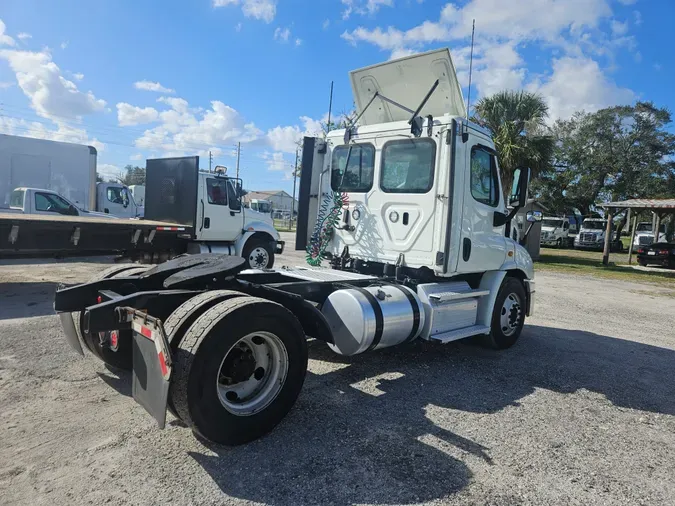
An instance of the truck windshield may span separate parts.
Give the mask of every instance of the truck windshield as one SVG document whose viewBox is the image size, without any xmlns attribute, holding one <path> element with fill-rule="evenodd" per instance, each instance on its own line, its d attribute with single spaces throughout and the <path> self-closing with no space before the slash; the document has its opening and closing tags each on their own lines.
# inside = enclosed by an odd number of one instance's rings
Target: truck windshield
<svg viewBox="0 0 675 506">
<path fill-rule="evenodd" d="M 584 229 L 595 230 L 604 230 L 606 227 L 606 222 L 600 221 L 584 221 L 582 225 L 583 230 Z"/>
<path fill-rule="evenodd" d="M 251 208 L 256 211 L 267 214 L 271 212 L 271 204 L 268 202 L 252 202 L 251 204 Z"/>
<path fill-rule="evenodd" d="M 638 232 L 652 232 L 653 228 L 651 223 L 639 223 L 636 230 Z M 665 233 L 665 225 L 660 225 L 659 230 L 660 233 Z"/>
<path fill-rule="evenodd" d="M 546 219 L 542 220 L 542 226 L 546 227 L 561 228 L 563 225 L 563 220 L 549 219 Z"/>
<path fill-rule="evenodd" d="M 368 191 L 372 188 L 374 169 L 375 147 L 369 144 L 353 144 L 348 146 L 346 145 L 336 147 L 333 151 L 332 160 L 331 186 L 333 191 L 363 193 Z"/>
</svg>

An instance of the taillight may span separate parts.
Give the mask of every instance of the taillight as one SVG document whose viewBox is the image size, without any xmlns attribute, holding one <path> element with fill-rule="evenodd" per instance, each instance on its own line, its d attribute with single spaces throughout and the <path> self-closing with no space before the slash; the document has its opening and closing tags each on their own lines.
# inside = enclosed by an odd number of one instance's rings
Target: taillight
<svg viewBox="0 0 675 506">
<path fill-rule="evenodd" d="M 102 296 L 99 295 L 97 298 L 97 304 L 103 303 L 102 302 Z"/>
<path fill-rule="evenodd" d="M 639 248 L 638 250 L 638 254 L 642 254 L 646 252 L 645 251 L 643 248 Z"/>
<path fill-rule="evenodd" d="M 659 250 L 658 254 L 663 255 L 668 255 L 668 250 Z"/>
</svg>

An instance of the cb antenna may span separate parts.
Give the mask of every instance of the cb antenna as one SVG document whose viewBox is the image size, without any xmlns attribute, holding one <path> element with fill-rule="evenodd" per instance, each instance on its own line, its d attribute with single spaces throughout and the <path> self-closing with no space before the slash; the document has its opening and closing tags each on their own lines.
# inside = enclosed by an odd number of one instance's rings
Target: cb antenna
<svg viewBox="0 0 675 506">
<path fill-rule="evenodd" d="M 331 114 L 332 110 L 333 92 L 333 81 L 331 81 L 330 91 L 329 106 L 328 115 L 327 128 L 327 132 L 330 132 L 331 126 Z"/>
<path fill-rule="evenodd" d="M 468 94 L 466 114 L 466 119 L 469 120 L 469 114 L 471 99 L 472 70 L 473 53 L 474 45 L 475 21 L 473 18 L 472 31 L 471 41 L 470 60 L 469 82 L 468 89 Z"/>
</svg>

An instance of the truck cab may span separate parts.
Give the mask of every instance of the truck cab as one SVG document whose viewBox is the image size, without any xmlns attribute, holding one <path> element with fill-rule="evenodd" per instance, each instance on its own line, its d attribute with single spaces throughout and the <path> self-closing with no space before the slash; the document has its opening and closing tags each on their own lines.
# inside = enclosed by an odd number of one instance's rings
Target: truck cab
<svg viewBox="0 0 675 506">
<path fill-rule="evenodd" d="M 254 211 L 262 214 L 271 215 L 272 211 L 272 203 L 267 200 L 255 199 L 251 199 L 250 203 L 248 208 Z"/>
<path fill-rule="evenodd" d="M 633 242 L 633 247 L 645 246 L 653 244 L 655 242 L 667 242 L 666 232 L 666 228 L 665 224 L 660 225 L 659 230 L 659 241 L 654 241 L 653 223 L 649 222 L 641 222 L 637 224 L 635 235 Z"/>
<path fill-rule="evenodd" d="M 109 183 L 99 182 L 96 186 L 97 193 L 96 202 L 96 210 L 101 213 L 121 218 L 134 218 L 143 217 L 143 208 L 137 204 L 131 192 L 127 186 L 119 183 Z"/>
<path fill-rule="evenodd" d="M 568 244 L 567 243 L 570 229 L 570 222 L 568 217 L 544 217 L 542 221 L 541 236 L 541 245 L 548 246 L 555 246 L 560 248 Z"/>
</svg>

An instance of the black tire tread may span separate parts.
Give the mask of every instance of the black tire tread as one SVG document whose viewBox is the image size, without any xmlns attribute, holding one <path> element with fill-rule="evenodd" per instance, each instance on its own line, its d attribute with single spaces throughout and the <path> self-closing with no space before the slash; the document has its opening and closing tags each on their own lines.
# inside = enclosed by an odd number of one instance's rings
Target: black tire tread
<svg viewBox="0 0 675 506">
<path fill-rule="evenodd" d="M 229 314 L 245 306 L 255 304 L 267 304 L 277 306 L 288 312 L 292 320 L 296 322 L 299 332 L 302 333 L 302 329 L 292 313 L 278 303 L 256 297 L 244 296 L 223 301 L 209 309 L 199 317 L 185 334 L 180 344 L 174 365 L 172 386 L 170 393 L 173 405 L 182 421 L 191 427 L 193 431 L 198 432 L 189 412 L 188 399 L 188 386 L 190 371 L 198 349 L 202 342 L 209 334 L 215 325 Z"/>
</svg>

